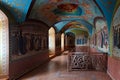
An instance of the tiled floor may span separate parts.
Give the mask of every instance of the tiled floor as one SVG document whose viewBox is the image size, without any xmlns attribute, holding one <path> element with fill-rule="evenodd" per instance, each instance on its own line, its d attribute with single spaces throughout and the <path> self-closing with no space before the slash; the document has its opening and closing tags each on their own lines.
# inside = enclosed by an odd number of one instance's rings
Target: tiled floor
<svg viewBox="0 0 120 80">
<path fill-rule="evenodd" d="M 67 57 L 66 55 L 62 55 L 60 56 L 59 56 L 51 60 L 48 64 L 42 65 L 42 66 L 27 74 L 20 78 L 19 80 L 111 80 L 109 76 L 105 73 L 103 72 L 87 71 L 74 71 L 68 72 L 67 69 Z"/>
</svg>

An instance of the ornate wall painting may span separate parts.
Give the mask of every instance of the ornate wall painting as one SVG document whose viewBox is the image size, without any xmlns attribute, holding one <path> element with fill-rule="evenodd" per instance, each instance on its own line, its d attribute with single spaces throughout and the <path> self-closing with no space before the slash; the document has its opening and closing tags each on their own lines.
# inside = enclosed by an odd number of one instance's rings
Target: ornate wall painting
<svg viewBox="0 0 120 80">
<path fill-rule="evenodd" d="M 90 46 L 93 47 L 94 47 L 94 34 L 90 39 Z"/>
<path fill-rule="evenodd" d="M 97 36 L 95 32 L 94 39 L 94 44 L 96 47 L 97 43 Z"/>
<path fill-rule="evenodd" d="M 97 40 L 97 47 L 99 48 L 101 45 L 101 36 L 100 32 L 97 32 L 97 37 L 98 35 Z"/>
<path fill-rule="evenodd" d="M 107 22 L 103 19 L 98 19 L 96 22 L 96 31 L 97 33 L 95 37 L 97 37 L 97 46 L 98 50 L 100 50 L 102 52 L 108 52 L 109 50 L 109 43 L 108 45 L 109 42 L 108 37 L 109 39 L 108 34 L 108 29 L 106 23 Z M 94 43 L 96 44 L 96 40 Z M 94 39 L 95 39 L 95 38 L 94 37 Z"/>
<path fill-rule="evenodd" d="M 114 13 L 114 9 L 117 1 L 115 0 L 95 0 L 98 5 L 99 5 L 105 16 L 108 24 L 108 30 L 110 33 L 110 28 L 112 20 L 112 16 Z"/>
<path fill-rule="evenodd" d="M 92 36 L 91 41 L 91 43 L 89 43 L 93 46 L 91 47 L 95 47 L 97 44 L 97 34 L 96 33 Z"/>
<path fill-rule="evenodd" d="M 112 43 L 113 46 L 113 50 L 112 48 L 113 54 L 113 56 L 118 57 L 120 57 L 120 17 L 119 19 L 120 13 L 120 6 L 119 6 L 115 14 L 113 19 L 113 23 L 112 27 L 113 31 L 112 30 L 113 34 L 113 43 L 112 41 L 113 45 Z"/>
<path fill-rule="evenodd" d="M 11 53 L 10 57 L 11 61 L 12 61 L 23 58 L 27 56 L 34 55 L 40 53 L 45 50 L 47 50 L 48 46 L 47 48 L 47 38 L 48 34 L 47 31 L 48 31 L 43 24 L 42 26 L 43 26 L 44 26 L 45 30 L 43 30 L 43 27 L 42 28 L 35 25 L 34 27 L 29 25 L 29 27 L 25 25 L 26 26 L 17 27 L 19 26 L 13 27 L 11 27 L 10 30 L 10 48 L 11 46 L 10 51 L 10 55 Z M 44 33 L 45 32 L 47 33 Z"/>
</svg>

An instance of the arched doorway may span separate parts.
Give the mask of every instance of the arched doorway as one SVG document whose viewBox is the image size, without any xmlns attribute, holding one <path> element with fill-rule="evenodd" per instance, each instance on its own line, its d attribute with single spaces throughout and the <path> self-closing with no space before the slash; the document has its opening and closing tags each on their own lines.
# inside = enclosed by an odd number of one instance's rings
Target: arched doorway
<svg viewBox="0 0 120 80">
<path fill-rule="evenodd" d="M 6 15 L 0 10 L 0 76 L 8 75 L 9 73 L 9 32 L 8 23 L 8 19 Z"/>
<path fill-rule="evenodd" d="M 73 48 L 75 48 L 75 34 L 71 32 L 66 32 L 65 37 L 65 50 L 69 50 Z"/>
<path fill-rule="evenodd" d="M 55 30 L 52 26 L 49 30 L 49 55 L 50 57 L 54 55 L 55 55 Z"/>
<path fill-rule="evenodd" d="M 64 51 L 64 33 L 62 33 L 61 36 L 61 51 Z"/>
</svg>

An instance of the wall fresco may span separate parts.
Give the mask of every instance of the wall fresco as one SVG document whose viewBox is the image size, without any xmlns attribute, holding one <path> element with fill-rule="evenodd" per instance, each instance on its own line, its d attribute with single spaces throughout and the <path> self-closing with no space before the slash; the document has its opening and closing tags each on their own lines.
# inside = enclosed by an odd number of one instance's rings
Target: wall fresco
<svg viewBox="0 0 120 80">
<path fill-rule="evenodd" d="M 104 15 L 105 15 L 106 20 L 107 20 L 108 27 L 108 31 L 110 31 L 110 28 L 112 20 L 112 16 L 114 11 L 115 5 L 117 1 L 115 0 L 95 0 L 102 10 Z"/>
<path fill-rule="evenodd" d="M 47 26 L 41 23 L 38 24 L 40 25 L 33 23 L 35 24 L 31 23 L 30 25 L 30 23 L 26 25 L 17 26 L 13 27 L 15 26 L 10 27 L 10 61 L 18 60 L 19 59 L 29 56 L 33 55 L 38 54 L 48 49 L 48 30 Z M 40 27 L 41 26 L 43 27 Z"/>
<path fill-rule="evenodd" d="M 113 43 L 112 41 L 113 45 L 112 43 L 113 47 L 112 49 L 113 53 L 113 56 L 120 57 L 120 17 L 119 19 L 120 13 L 120 6 L 119 6 L 114 16 L 112 24 L 112 29 L 111 27 L 112 31 L 112 36 L 113 36 L 112 38 L 113 40 L 112 39 Z"/>
<path fill-rule="evenodd" d="M 106 21 L 103 19 L 98 19 L 95 24 L 96 28 L 96 29 L 95 33 L 96 33 L 96 38 L 97 38 L 95 41 L 95 35 L 94 36 L 94 47 L 96 44 L 96 46 L 100 52 L 108 52 L 109 50 L 109 39 L 108 32 L 108 28 L 106 24 Z M 96 42 L 96 40 L 97 40 L 97 41 Z"/>
</svg>

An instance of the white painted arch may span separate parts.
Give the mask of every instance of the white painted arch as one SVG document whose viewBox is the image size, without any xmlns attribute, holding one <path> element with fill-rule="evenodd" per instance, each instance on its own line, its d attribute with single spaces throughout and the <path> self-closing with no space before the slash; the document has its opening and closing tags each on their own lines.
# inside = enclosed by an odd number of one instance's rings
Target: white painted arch
<svg viewBox="0 0 120 80">
<path fill-rule="evenodd" d="M 64 33 L 62 33 L 61 36 L 61 51 L 64 51 Z"/>
<path fill-rule="evenodd" d="M 0 10 L 0 75 L 8 75 L 9 73 L 9 33 L 8 20 L 7 16 Z"/>
<path fill-rule="evenodd" d="M 55 53 L 55 30 L 52 26 L 49 30 L 49 53 L 54 55 Z"/>
</svg>

